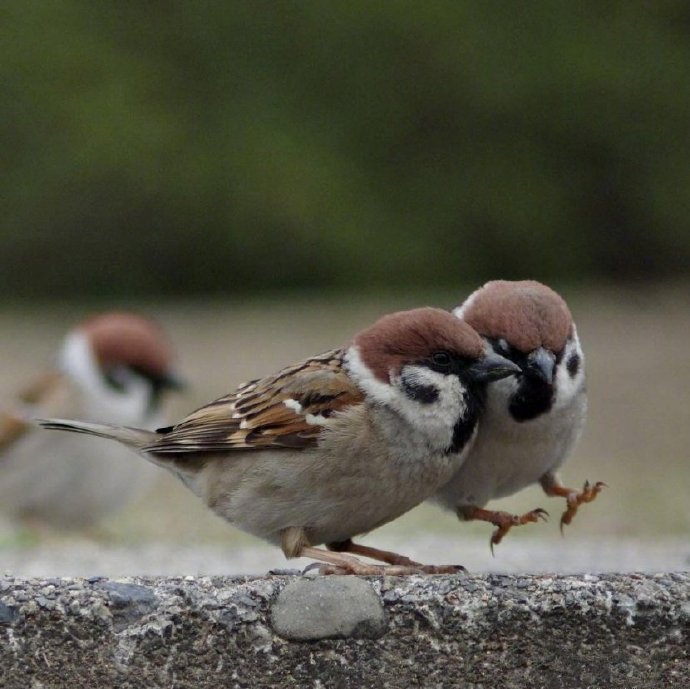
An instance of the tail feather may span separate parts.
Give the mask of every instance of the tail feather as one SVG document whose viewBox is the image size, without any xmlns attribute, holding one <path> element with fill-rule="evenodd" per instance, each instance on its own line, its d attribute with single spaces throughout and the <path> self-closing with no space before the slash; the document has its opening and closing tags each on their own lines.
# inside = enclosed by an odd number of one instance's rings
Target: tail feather
<svg viewBox="0 0 690 689">
<path fill-rule="evenodd" d="M 78 433 L 115 440 L 135 450 L 140 450 L 152 444 L 158 437 L 156 432 L 130 427 L 61 419 L 34 419 L 40 426 L 49 430 L 57 430 Z"/>
</svg>

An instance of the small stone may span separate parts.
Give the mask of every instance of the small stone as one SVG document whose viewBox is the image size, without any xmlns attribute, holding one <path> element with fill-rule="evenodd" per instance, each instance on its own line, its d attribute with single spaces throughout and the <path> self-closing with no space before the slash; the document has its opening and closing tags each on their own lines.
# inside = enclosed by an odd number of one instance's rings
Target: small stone
<svg viewBox="0 0 690 689">
<path fill-rule="evenodd" d="M 248 595 L 243 593 L 235 595 L 234 600 L 236 602 L 238 602 L 250 607 L 255 607 L 259 605 L 259 602 Z"/>
<path fill-rule="evenodd" d="M 381 600 L 368 582 L 354 576 L 329 576 L 311 580 L 302 578 L 289 584 L 281 591 L 273 605 L 271 613 L 273 630 L 279 635 L 290 640 L 307 641 L 331 638 L 378 638 L 386 632 L 387 624 Z"/>
<path fill-rule="evenodd" d="M 9 606 L 2 602 L 0 602 L 0 625 L 8 625 L 12 623 L 18 616 L 17 610 L 13 607 Z"/>
<path fill-rule="evenodd" d="M 116 630 L 121 630 L 153 610 L 158 602 L 156 597 L 150 588 L 140 585 L 105 581 L 98 586 L 107 592 L 111 603 L 113 624 Z"/>
</svg>

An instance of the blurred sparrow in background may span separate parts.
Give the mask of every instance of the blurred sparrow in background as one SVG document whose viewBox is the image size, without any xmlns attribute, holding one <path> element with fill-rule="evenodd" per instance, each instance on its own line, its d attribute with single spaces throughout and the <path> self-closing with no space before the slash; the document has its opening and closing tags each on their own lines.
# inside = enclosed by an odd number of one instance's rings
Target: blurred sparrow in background
<svg viewBox="0 0 690 689">
<path fill-rule="evenodd" d="M 40 421 L 47 428 L 85 433 L 119 441 L 177 476 L 217 514 L 244 530 L 281 547 L 287 558 L 305 556 L 327 564 L 324 571 L 365 574 L 457 571 L 455 566 L 422 566 L 400 555 L 352 543 L 351 538 L 391 521 L 434 494 L 458 469 L 474 433 L 482 404 L 484 383 L 519 372 L 518 366 L 500 355 L 485 352 L 483 341 L 471 327 L 443 310 L 426 308 L 387 315 L 357 335 L 348 346 L 309 359 L 263 379 L 244 384 L 234 392 L 199 409 L 175 425 L 153 433 L 143 430 L 59 420 Z M 391 567 L 368 565 L 346 551 L 387 562 Z M 314 547 L 324 542 L 331 550 Z"/>
<path fill-rule="evenodd" d="M 66 415 L 84 419 L 102 419 L 115 424 L 137 425 L 152 429 L 164 423 L 161 412 L 161 397 L 168 389 L 178 387 L 179 383 L 172 366 L 173 354 L 163 330 L 153 321 L 132 313 L 110 312 L 87 319 L 68 333 L 59 352 L 57 368 L 37 377 L 0 414 L 0 511 L 10 516 L 61 528 L 79 528 L 92 525 L 100 518 L 123 507 L 150 487 L 153 472 L 124 448 L 69 436 L 49 436 L 36 428 L 31 419 L 39 415 Z"/>
</svg>

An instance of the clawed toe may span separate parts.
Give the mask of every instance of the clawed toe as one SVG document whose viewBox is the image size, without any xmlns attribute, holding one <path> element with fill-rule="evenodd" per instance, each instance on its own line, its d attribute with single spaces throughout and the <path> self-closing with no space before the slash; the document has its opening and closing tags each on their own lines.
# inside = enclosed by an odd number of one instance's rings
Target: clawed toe
<svg viewBox="0 0 690 689">
<path fill-rule="evenodd" d="M 418 568 L 420 574 L 453 574 L 466 573 L 467 571 L 465 567 L 461 565 L 442 565 L 438 566 L 432 565 L 422 565 Z"/>
<path fill-rule="evenodd" d="M 357 567 L 349 568 L 319 563 L 315 563 L 310 568 L 317 567 L 321 575 L 344 575 L 379 576 L 383 575 L 388 576 L 433 575 L 444 575 L 465 573 L 466 569 L 460 565 L 425 565 L 421 564 L 409 565 L 369 565 L 362 563 L 361 567 Z"/>
<path fill-rule="evenodd" d="M 566 496 L 567 508 L 563 513 L 560 522 L 560 528 L 562 535 L 564 530 L 564 525 L 569 525 L 576 514 L 580 505 L 587 503 L 592 502 L 607 484 L 601 481 L 596 482 L 593 486 L 587 479 L 584 484 L 582 491 L 578 492 L 573 491 Z"/>
<path fill-rule="evenodd" d="M 457 565 L 424 565 L 413 561 L 406 557 L 386 551 L 382 551 L 365 546 L 359 546 L 349 541 L 332 544 L 333 550 L 324 550 L 310 546 L 303 546 L 299 552 L 299 556 L 310 557 L 318 560 L 304 568 L 303 575 L 315 569 L 322 575 L 397 576 L 403 576 L 417 574 L 454 574 L 465 571 L 464 567 Z M 346 549 L 350 552 L 356 551 L 369 557 L 384 557 L 395 564 L 384 565 L 370 564 L 342 551 Z"/>
<path fill-rule="evenodd" d="M 374 576 L 379 576 L 386 573 L 386 566 L 382 565 L 376 565 L 359 562 L 356 564 L 354 563 L 343 566 L 329 565 L 322 565 L 319 570 L 321 574 L 330 575 L 336 574 L 341 575 Z"/>
<path fill-rule="evenodd" d="M 323 574 L 325 568 L 330 567 L 335 568 L 334 566 L 330 566 L 319 562 L 312 562 L 303 569 L 301 573 L 303 577 L 304 576 L 311 572 L 315 570 L 319 570 L 319 573 Z"/>
<path fill-rule="evenodd" d="M 545 510 L 541 508 L 537 508 L 522 515 L 512 515 L 500 512 L 494 513 L 495 517 L 493 521 L 497 528 L 493 533 L 490 539 L 490 547 L 493 556 L 494 554 L 494 546 L 498 545 L 512 527 L 538 522 L 539 520 L 548 521 L 549 513 Z"/>
</svg>

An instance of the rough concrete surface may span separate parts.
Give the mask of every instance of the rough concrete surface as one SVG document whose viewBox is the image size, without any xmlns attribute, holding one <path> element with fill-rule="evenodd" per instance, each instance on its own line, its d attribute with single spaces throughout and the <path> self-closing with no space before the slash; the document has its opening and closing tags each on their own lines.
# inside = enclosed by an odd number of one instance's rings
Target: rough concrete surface
<svg viewBox="0 0 690 689">
<path fill-rule="evenodd" d="M 477 689 L 530 687 L 652 689 L 690 686 L 689 630 L 690 624 L 690 573 L 648 575 L 501 575 L 349 579 L 311 580 L 296 576 L 217 578 L 44 579 L 0 578 L 0 686 L 9 689 L 95 688 L 222 687 L 465 687 Z M 343 615 L 354 595 L 381 600 L 385 616 L 377 633 L 361 639 L 356 624 L 338 630 L 342 638 L 313 638 L 333 636 L 333 625 L 314 625 L 314 615 Z M 281 615 L 293 616 L 292 634 L 306 634 L 313 641 L 290 641 L 276 619 Z M 316 598 L 322 601 L 309 615 L 307 608 Z"/>
</svg>

